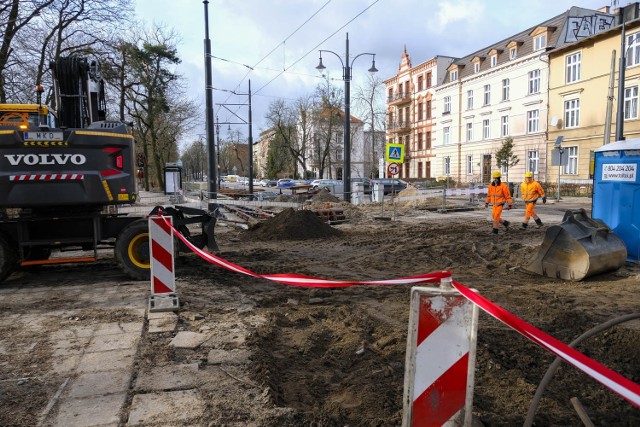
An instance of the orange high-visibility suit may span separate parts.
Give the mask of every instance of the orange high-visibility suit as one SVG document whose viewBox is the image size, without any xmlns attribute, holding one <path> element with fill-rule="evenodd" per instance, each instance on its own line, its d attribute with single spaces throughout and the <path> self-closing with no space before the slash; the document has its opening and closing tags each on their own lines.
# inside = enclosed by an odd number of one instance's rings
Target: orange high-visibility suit
<svg viewBox="0 0 640 427">
<path fill-rule="evenodd" d="M 513 202 L 513 201 L 507 184 L 501 182 L 496 185 L 495 181 L 488 186 L 488 194 L 486 198 L 486 204 L 492 204 L 493 232 L 496 234 L 501 224 L 502 225 L 508 226 L 510 222 L 502 220 L 501 215 L 505 204 L 508 204 L 509 210 Z"/>
<path fill-rule="evenodd" d="M 534 210 L 538 198 L 542 198 L 545 203 L 546 199 L 545 193 L 541 185 L 536 181 L 531 178 L 525 178 L 525 181 L 521 185 L 521 194 L 526 208 L 525 213 L 525 217 L 523 221 L 523 229 L 532 217 L 538 225 L 542 225 L 542 224 Z"/>
</svg>

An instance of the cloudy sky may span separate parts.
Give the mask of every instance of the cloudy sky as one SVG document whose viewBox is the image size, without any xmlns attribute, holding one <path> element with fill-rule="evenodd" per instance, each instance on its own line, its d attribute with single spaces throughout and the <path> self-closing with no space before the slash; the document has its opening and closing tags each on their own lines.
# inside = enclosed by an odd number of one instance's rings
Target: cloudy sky
<svg viewBox="0 0 640 427">
<path fill-rule="evenodd" d="M 277 98 L 294 99 L 312 93 L 321 80 L 316 69 L 319 49 L 332 50 L 344 60 L 346 32 L 349 32 L 350 58 L 365 52 L 375 53 L 379 78 L 387 79 L 395 75 L 405 45 L 414 66 L 436 55 L 463 56 L 564 12 L 573 6 L 595 9 L 612 4 L 610 0 L 529 0 L 525 2 L 505 0 L 211 0 L 208 5 L 214 87 L 242 93 L 248 93 L 248 82 L 251 78 L 253 129 L 254 141 L 266 126 L 264 116 L 270 103 Z M 199 0 L 136 0 L 136 14 L 148 23 L 163 23 L 181 35 L 179 53 L 183 61 L 178 70 L 187 80 L 191 97 L 205 106 L 204 75 L 204 4 Z M 341 62 L 332 54 L 323 54 L 323 61 L 329 77 L 334 79 L 337 86 L 343 88 Z M 370 57 L 364 56 L 354 61 L 352 90 L 361 83 L 371 65 Z M 221 91 L 214 91 L 214 104 L 247 103 L 247 96 L 237 96 Z M 220 122 L 240 122 L 223 107 L 215 106 Z M 228 106 L 246 121 L 247 107 Z M 231 125 L 247 136 L 247 125 Z M 625 0 L 617 2 L 623 6 L 629 2 Z M 206 132 L 204 121 L 200 133 Z M 223 138 L 229 125 L 224 125 Z"/>
</svg>

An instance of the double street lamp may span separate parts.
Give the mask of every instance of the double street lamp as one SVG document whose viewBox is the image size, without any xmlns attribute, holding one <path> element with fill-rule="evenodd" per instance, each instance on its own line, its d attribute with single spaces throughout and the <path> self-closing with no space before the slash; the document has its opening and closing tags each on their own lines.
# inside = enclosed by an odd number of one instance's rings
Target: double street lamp
<svg viewBox="0 0 640 427">
<path fill-rule="evenodd" d="M 366 55 L 373 56 L 371 68 L 367 71 L 374 73 L 378 71 L 375 66 L 375 54 L 371 53 L 363 53 L 356 55 L 350 62 L 349 55 L 349 40 L 347 32 L 346 37 L 346 48 L 344 61 L 337 53 L 329 50 L 319 50 L 320 54 L 319 63 L 316 69 L 322 72 L 326 68 L 322 62 L 322 53 L 325 52 L 331 53 L 339 59 L 342 65 L 343 71 L 343 79 L 345 86 L 344 92 L 345 101 L 344 112 L 345 116 L 344 133 L 343 179 L 344 189 L 344 201 L 350 202 L 351 178 L 350 139 L 350 93 L 351 69 L 356 59 L 361 56 Z"/>
</svg>

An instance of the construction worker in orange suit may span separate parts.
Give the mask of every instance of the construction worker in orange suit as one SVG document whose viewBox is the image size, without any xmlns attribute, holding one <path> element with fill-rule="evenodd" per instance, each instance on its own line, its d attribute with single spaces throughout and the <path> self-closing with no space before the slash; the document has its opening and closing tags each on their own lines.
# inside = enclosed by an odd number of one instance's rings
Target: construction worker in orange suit
<svg viewBox="0 0 640 427">
<path fill-rule="evenodd" d="M 546 196 L 542 187 L 538 182 L 534 180 L 532 172 L 526 172 L 524 181 L 521 185 L 521 194 L 526 208 L 525 213 L 525 217 L 522 224 L 522 228 L 526 230 L 530 218 L 534 219 L 538 227 L 542 227 L 543 223 L 535 212 L 534 209 L 538 199 L 542 198 L 543 204 L 546 204 Z"/>
<path fill-rule="evenodd" d="M 508 211 L 512 208 L 513 201 L 508 187 L 506 184 L 501 182 L 501 175 L 500 171 L 494 171 L 492 174 L 493 181 L 488 188 L 488 193 L 486 200 L 485 207 L 488 207 L 490 203 L 492 207 L 493 227 L 492 232 L 497 235 L 500 225 L 502 225 L 508 229 L 510 222 L 501 218 L 501 214 L 506 203 Z"/>
</svg>

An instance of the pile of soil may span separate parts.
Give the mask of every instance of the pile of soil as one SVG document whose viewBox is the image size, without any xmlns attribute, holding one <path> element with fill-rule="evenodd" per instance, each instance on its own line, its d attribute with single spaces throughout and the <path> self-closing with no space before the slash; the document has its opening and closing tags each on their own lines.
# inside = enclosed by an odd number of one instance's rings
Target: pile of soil
<svg viewBox="0 0 640 427">
<path fill-rule="evenodd" d="M 340 199 L 338 198 L 327 190 L 326 189 L 322 189 L 312 197 L 312 201 L 315 202 L 340 202 Z"/>
<path fill-rule="evenodd" d="M 296 210 L 289 208 L 278 214 L 273 218 L 263 223 L 261 223 L 251 230 L 252 237 L 261 240 L 271 241 L 276 240 L 302 240 L 318 238 L 323 238 L 340 237 L 344 233 L 321 221 L 317 214 L 309 210 Z"/>
</svg>

